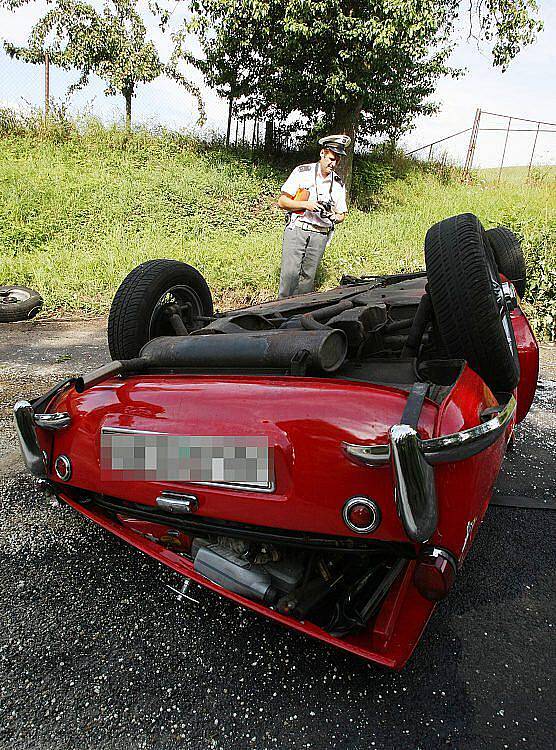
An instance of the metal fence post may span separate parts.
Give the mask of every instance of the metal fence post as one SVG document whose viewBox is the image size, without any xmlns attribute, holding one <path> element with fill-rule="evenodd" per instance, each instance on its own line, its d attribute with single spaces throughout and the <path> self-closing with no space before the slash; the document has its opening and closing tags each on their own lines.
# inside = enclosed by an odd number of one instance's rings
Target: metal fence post
<svg viewBox="0 0 556 750">
<path fill-rule="evenodd" d="M 468 178 L 472 167 L 480 124 L 481 110 L 479 107 L 476 111 L 474 122 L 471 130 L 471 134 L 462 177 L 463 182 Z"/>
<path fill-rule="evenodd" d="M 505 156 L 508 139 L 512 120 L 512 117 L 509 117 L 508 122 L 505 139 L 503 152 L 501 161 L 498 176 L 498 184 L 500 183 L 501 175 L 503 167 Z"/>
<path fill-rule="evenodd" d="M 540 128 L 540 122 L 538 122 L 537 125 L 537 129 L 535 135 L 533 146 L 530 159 L 527 176 L 529 178 L 532 166 L 533 159 L 535 151 L 537 141 Z"/>
<path fill-rule="evenodd" d="M 251 146 L 251 150 L 255 149 L 256 132 L 257 124 L 257 120 L 256 118 L 253 122 L 252 139 Z"/>
</svg>

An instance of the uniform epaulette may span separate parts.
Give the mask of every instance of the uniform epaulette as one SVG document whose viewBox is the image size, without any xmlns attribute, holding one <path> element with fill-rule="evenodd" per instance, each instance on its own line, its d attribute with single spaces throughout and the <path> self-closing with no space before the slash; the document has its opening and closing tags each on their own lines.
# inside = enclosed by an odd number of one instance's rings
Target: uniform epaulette
<svg viewBox="0 0 556 750">
<path fill-rule="evenodd" d="M 298 167 L 298 171 L 301 172 L 310 171 L 313 165 L 309 164 L 304 164 L 306 165 L 301 165 Z"/>
</svg>

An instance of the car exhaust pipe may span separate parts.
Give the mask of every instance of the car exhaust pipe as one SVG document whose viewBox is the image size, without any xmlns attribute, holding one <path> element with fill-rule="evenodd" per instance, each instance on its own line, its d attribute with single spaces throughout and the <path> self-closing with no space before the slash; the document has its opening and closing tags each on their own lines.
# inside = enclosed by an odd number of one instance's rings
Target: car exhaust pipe
<svg viewBox="0 0 556 750">
<path fill-rule="evenodd" d="M 159 337 L 148 342 L 141 350 L 140 357 L 151 367 L 164 367 L 219 368 L 224 367 L 289 368 L 293 358 L 301 351 L 308 351 L 310 369 L 326 372 L 334 372 L 342 365 L 347 354 L 347 338 L 342 330 L 321 329 L 323 330 L 291 330 L 249 331 L 211 336 L 171 337 Z"/>
<path fill-rule="evenodd" d="M 335 372 L 343 363 L 347 354 L 347 339 L 345 333 L 338 329 L 320 328 L 320 324 L 316 323 L 318 330 L 292 330 L 248 331 L 210 336 L 178 336 L 159 337 L 148 342 L 142 349 L 138 358 L 127 360 L 115 360 L 73 380 L 76 392 L 82 393 L 87 389 L 111 377 L 144 372 L 151 368 L 203 368 L 240 367 L 273 368 L 289 369 L 295 356 L 302 352 L 307 352 L 307 363 L 310 369 L 326 372 Z"/>
</svg>

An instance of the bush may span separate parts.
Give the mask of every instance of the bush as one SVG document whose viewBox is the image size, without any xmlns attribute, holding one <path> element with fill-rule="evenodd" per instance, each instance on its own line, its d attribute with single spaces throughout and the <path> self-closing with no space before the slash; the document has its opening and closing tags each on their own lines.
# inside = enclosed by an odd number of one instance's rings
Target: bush
<svg viewBox="0 0 556 750">
<path fill-rule="evenodd" d="M 544 226 L 527 226 L 527 222 L 515 220 L 508 221 L 508 225 L 521 238 L 527 269 L 527 285 L 524 299 L 529 319 L 538 337 L 551 341 L 556 340 L 556 219 Z"/>
<path fill-rule="evenodd" d="M 0 137 L 18 137 L 31 136 L 35 138 L 47 139 L 57 143 L 65 142 L 77 133 L 76 123 L 69 117 L 65 103 L 61 102 L 52 102 L 48 119 L 44 119 L 43 111 L 38 108 L 30 107 L 24 110 L 18 110 L 7 108 L 0 108 Z"/>
</svg>

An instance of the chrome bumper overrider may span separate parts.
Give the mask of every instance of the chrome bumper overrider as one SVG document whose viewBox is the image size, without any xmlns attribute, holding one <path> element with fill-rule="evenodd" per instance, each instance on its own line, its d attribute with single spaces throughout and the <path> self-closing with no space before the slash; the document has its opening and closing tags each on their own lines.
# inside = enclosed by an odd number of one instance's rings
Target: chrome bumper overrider
<svg viewBox="0 0 556 750">
<path fill-rule="evenodd" d="M 395 496 L 399 514 L 410 539 L 419 542 L 426 541 L 435 531 L 437 524 L 437 504 L 433 468 L 435 464 L 460 461 L 475 455 L 492 445 L 506 430 L 516 409 L 516 402 L 513 395 L 496 415 L 476 427 L 445 436 L 423 440 L 413 428 L 407 425 L 399 424 L 389 428 L 389 443 L 369 446 L 343 443 L 343 449 L 350 458 L 369 466 L 377 467 L 392 464 L 395 482 Z"/>
<path fill-rule="evenodd" d="M 47 474 L 45 460 L 39 445 L 36 433 L 35 426 L 50 430 L 60 430 L 70 425 L 71 419 L 68 413 L 55 413 L 35 414 L 31 403 L 25 400 L 19 400 L 14 407 L 14 422 L 24 460 L 26 465 L 33 475 L 44 478 Z"/>
</svg>

